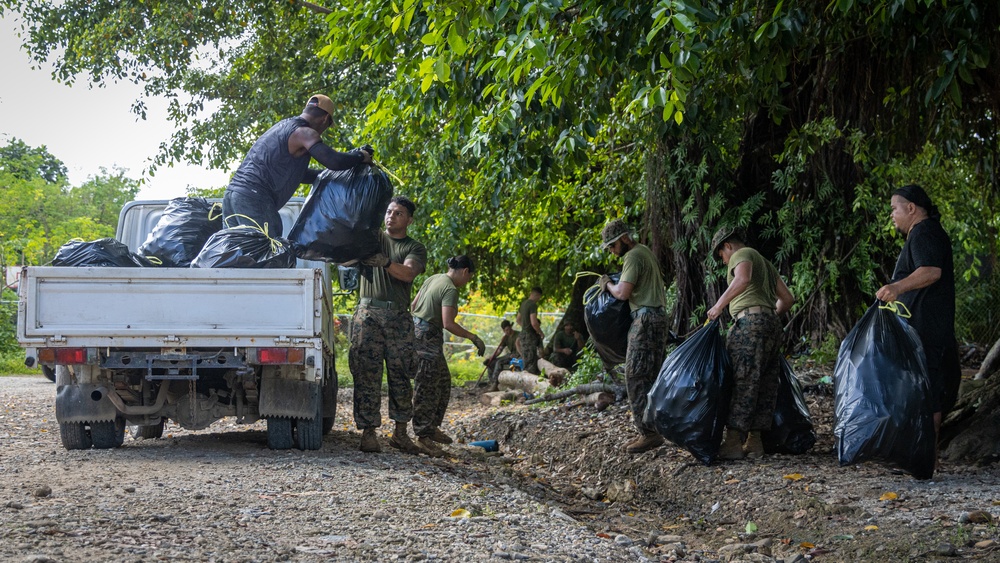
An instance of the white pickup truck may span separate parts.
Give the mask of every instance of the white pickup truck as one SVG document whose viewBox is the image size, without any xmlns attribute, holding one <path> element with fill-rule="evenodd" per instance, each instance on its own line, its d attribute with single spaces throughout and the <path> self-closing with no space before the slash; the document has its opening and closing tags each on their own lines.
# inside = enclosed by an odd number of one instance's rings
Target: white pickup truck
<svg viewBox="0 0 1000 563">
<path fill-rule="evenodd" d="M 203 429 L 223 417 L 234 417 L 237 423 L 252 423 L 262 418 L 267 420 L 267 443 L 271 449 L 320 449 L 324 435 L 332 429 L 336 406 L 337 376 L 335 371 L 330 269 L 324 262 L 299 262 L 296 269 L 235 269 L 91 267 L 24 267 L 19 285 L 18 340 L 26 350 L 26 364 L 55 367 L 57 388 L 56 413 L 63 445 L 66 449 L 111 448 L 122 446 L 127 425 L 136 438 L 160 438 L 167 418 L 187 429 Z M 116 238 L 135 252 L 155 226 L 168 201 L 137 201 L 127 204 L 121 212 Z M 295 198 L 280 211 L 286 233 L 302 206 L 302 198 Z"/>
</svg>

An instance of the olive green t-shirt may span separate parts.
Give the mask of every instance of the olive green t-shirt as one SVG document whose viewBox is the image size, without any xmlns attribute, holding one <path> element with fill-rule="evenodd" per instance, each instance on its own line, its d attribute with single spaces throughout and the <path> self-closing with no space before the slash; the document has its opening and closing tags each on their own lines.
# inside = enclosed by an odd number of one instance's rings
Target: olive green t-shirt
<svg viewBox="0 0 1000 563">
<path fill-rule="evenodd" d="M 666 307 L 666 294 L 661 273 L 655 257 L 650 249 L 642 244 L 636 244 L 632 249 L 625 253 L 622 270 L 619 281 L 632 283 L 634 287 L 629 300 L 630 310 L 634 311 L 643 307 Z"/>
<path fill-rule="evenodd" d="M 447 274 L 435 274 L 425 280 L 415 300 L 412 312 L 413 316 L 424 320 L 435 326 L 443 329 L 442 306 L 458 307 L 458 290 Z"/>
<path fill-rule="evenodd" d="M 744 309 L 751 307 L 758 306 L 773 310 L 776 304 L 777 296 L 776 290 L 778 277 L 778 273 L 773 264 L 751 247 L 743 247 L 732 254 L 727 267 L 727 281 L 731 284 L 735 276 L 734 269 L 738 264 L 749 261 L 752 265 L 751 280 L 746 289 L 732 300 L 729 305 L 729 311 L 731 315 L 735 315 Z"/>
<path fill-rule="evenodd" d="M 359 298 L 371 298 L 401 304 L 404 310 L 408 309 L 411 298 L 412 282 L 406 283 L 391 276 L 385 268 L 370 268 L 371 274 L 371 280 L 365 275 L 360 275 L 359 290 Z M 426 264 L 427 251 L 423 244 L 408 236 L 401 239 L 396 239 L 389 236 L 384 232 L 379 232 L 379 239 L 383 253 L 393 262 L 401 264 L 407 259 L 411 259 L 417 262 L 422 270 Z"/>
<path fill-rule="evenodd" d="M 517 353 L 516 342 L 519 335 L 519 331 L 514 331 L 512 330 L 509 336 L 505 335 L 502 339 L 499 345 L 499 348 L 502 349 L 506 348 L 510 353 L 515 354 Z"/>
<path fill-rule="evenodd" d="M 532 327 L 530 316 L 534 313 L 537 318 L 538 308 L 537 302 L 530 299 L 530 298 L 523 301 L 519 309 L 518 317 L 520 326 L 524 329 L 534 330 Z"/>
<path fill-rule="evenodd" d="M 563 331 L 559 331 L 553 336 L 552 345 L 553 349 L 564 348 L 570 348 L 574 353 L 578 351 L 579 346 L 575 337 L 571 334 L 567 334 Z"/>
</svg>

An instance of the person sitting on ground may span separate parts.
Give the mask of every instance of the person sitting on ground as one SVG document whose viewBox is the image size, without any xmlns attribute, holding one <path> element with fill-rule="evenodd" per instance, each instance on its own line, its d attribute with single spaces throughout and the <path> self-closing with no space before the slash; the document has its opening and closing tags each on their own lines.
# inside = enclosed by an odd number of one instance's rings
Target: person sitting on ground
<svg viewBox="0 0 1000 563">
<path fill-rule="evenodd" d="M 568 320 L 564 323 L 562 332 L 557 332 L 551 340 L 552 352 L 547 360 L 557 366 L 573 371 L 580 351 L 582 350 L 584 343 L 582 335 L 574 329 L 573 324 Z"/>
<path fill-rule="evenodd" d="M 514 330 L 512 323 L 508 320 L 504 319 L 501 323 L 501 328 L 504 335 L 497 347 L 496 356 L 490 361 L 486 362 L 489 373 L 489 379 L 488 392 L 494 392 L 498 390 L 498 381 L 499 373 L 504 370 L 509 368 L 511 359 L 520 356 L 517 346 L 519 332 Z"/>
<path fill-rule="evenodd" d="M 516 319 L 517 324 L 522 328 L 519 336 L 518 343 L 523 363 L 523 370 L 536 375 L 540 373 L 537 363 L 540 354 L 539 350 L 544 339 L 544 334 L 541 328 L 538 316 L 538 303 L 543 295 L 541 287 L 536 286 L 531 289 L 528 297 L 521 304 Z"/>
<path fill-rule="evenodd" d="M 443 330 L 447 330 L 456 336 L 471 339 L 480 357 L 484 355 L 486 346 L 482 339 L 456 322 L 458 311 L 458 289 L 471 281 L 474 266 L 472 260 L 465 254 L 448 259 L 448 272 L 444 274 L 435 274 L 426 279 L 411 305 L 413 318 L 417 360 L 413 397 L 413 428 L 419 444 L 430 456 L 441 457 L 445 453 L 437 443 L 448 444 L 454 441 L 440 429 L 450 399 L 451 377 L 443 351 Z"/>
<path fill-rule="evenodd" d="M 732 460 L 746 458 L 756 459 L 764 455 L 761 433 L 771 428 L 781 373 L 781 355 L 782 325 L 778 316 L 789 310 L 795 300 L 772 263 L 744 243 L 744 237 L 734 227 L 722 227 L 715 234 L 711 243 L 712 258 L 719 257 L 727 267 L 728 287 L 707 314 L 710 320 L 718 319 L 727 306 L 735 322 L 728 333 L 726 345 L 734 370 L 734 383 L 725 436 L 719 452 L 719 459 Z"/>
</svg>

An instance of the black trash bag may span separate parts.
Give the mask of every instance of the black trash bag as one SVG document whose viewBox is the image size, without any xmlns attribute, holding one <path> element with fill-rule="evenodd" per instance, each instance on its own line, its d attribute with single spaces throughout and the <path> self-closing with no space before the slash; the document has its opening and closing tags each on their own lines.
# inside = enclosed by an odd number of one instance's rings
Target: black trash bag
<svg viewBox="0 0 1000 563">
<path fill-rule="evenodd" d="M 777 394 L 776 404 L 773 416 L 771 429 L 760 434 L 765 452 L 770 453 L 803 454 L 810 450 L 816 442 L 816 435 L 800 384 L 787 360 L 781 358 L 782 367 Z"/>
<path fill-rule="evenodd" d="M 159 265 L 171 267 L 188 267 L 198 254 L 210 236 L 223 228 L 221 204 L 208 202 L 204 197 L 181 197 L 170 200 L 153 230 L 138 249 L 139 253 L 155 262 L 159 260 Z"/>
<path fill-rule="evenodd" d="M 88 266 L 103 267 L 146 267 L 152 265 L 147 259 L 130 251 L 126 245 L 113 238 L 105 238 L 88 242 L 77 240 L 71 241 L 61 246 L 52 262 L 52 266 L 71 266 L 84 267 Z"/>
<path fill-rule="evenodd" d="M 834 433 L 840 466 L 871 460 L 878 460 L 895 464 L 919 479 L 928 479 L 932 477 L 936 460 L 934 423 L 930 405 L 930 388 L 923 348 L 916 331 L 892 311 L 872 305 L 847 336 L 841 345 L 834 373 Z"/>
<path fill-rule="evenodd" d="M 718 319 L 709 323 L 687 339 L 665 359 L 656 381 L 648 394 L 644 421 L 655 428 L 657 432 L 675 444 L 685 448 L 697 459 L 708 466 L 718 455 L 729 410 L 732 382 L 732 368 Z"/>
<path fill-rule="evenodd" d="M 259 229 L 249 226 L 239 226 L 233 228 L 223 229 L 212 235 L 191 264 L 191 268 L 269 268 L 273 269 L 294 268 L 296 264 L 296 258 L 287 241 L 280 238 L 271 238 Z"/>
<path fill-rule="evenodd" d="M 316 180 L 288 237 L 297 256 L 305 260 L 320 260 L 337 263 L 344 263 L 367 258 L 381 251 L 378 235 L 383 223 L 385 213 L 394 192 L 386 173 L 365 163 L 348 170 L 322 172 Z"/>
<path fill-rule="evenodd" d="M 616 298 L 596 284 L 585 290 L 583 298 L 584 306 L 584 320 L 595 350 L 607 366 L 621 364 L 625 361 L 628 334 L 632 321 L 629 303 Z M 608 274 L 614 283 L 619 283 L 620 273 Z"/>
</svg>

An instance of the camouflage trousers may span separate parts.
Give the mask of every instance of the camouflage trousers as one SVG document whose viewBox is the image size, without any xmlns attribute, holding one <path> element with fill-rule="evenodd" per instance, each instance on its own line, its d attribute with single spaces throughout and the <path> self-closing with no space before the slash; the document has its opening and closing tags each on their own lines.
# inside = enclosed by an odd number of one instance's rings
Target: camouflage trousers
<svg viewBox="0 0 1000 563">
<path fill-rule="evenodd" d="M 735 321 L 728 334 L 726 347 L 734 369 L 734 382 L 727 427 L 744 432 L 767 430 L 771 428 L 781 372 L 781 358 L 780 347 L 782 335 L 781 322 L 771 311 L 745 315 Z"/>
<path fill-rule="evenodd" d="M 540 371 L 537 365 L 538 355 L 538 347 L 542 344 L 538 335 L 530 325 L 529 325 L 518 334 L 518 341 L 524 366 L 524 371 L 534 374 L 539 374 Z"/>
<path fill-rule="evenodd" d="M 443 351 L 443 334 L 442 329 L 414 317 L 413 323 L 417 356 L 416 374 L 414 378 L 413 411 L 413 424 L 414 434 L 419 437 L 430 436 L 442 423 L 450 399 L 451 385 L 450 373 Z"/>
<path fill-rule="evenodd" d="M 633 319 L 628 333 L 625 366 L 626 387 L 634 424 L 643 435 L 656 434 L 655 428 L 645 423 L 643 419 L 647 404 L 647 395 L 655 382 L 666 355 L 665 351 L 667 335 L 667 321 L 665 313 L 662 308 L 656 309 L 645 308 L 632 313 Z"/>
<path fill-rule="evenodd" d="M 397 422 L 408 422 L 413 416 L 412 398 L 413 394 L 410 379 L 415 362 L 413 328 L 409 312 L 358 306 L 353 316 L 349 357 L 349 365 L 354 381 L 353 403 L 355 425 L 362 430 L 381 426 L 381 394 L 384 364 L 388 385 L 388 408 L 389 418 Z"/>
<path fill-rule="evenodd" d="M 490 385 L 497 383 L 499 374 L 502 371 L 509 369 L 511 360 L 513 357 L 510 353 L 496 358 L 495 358 L 490 370 L 489 377 L 489 381 Z"/>
</svg>

